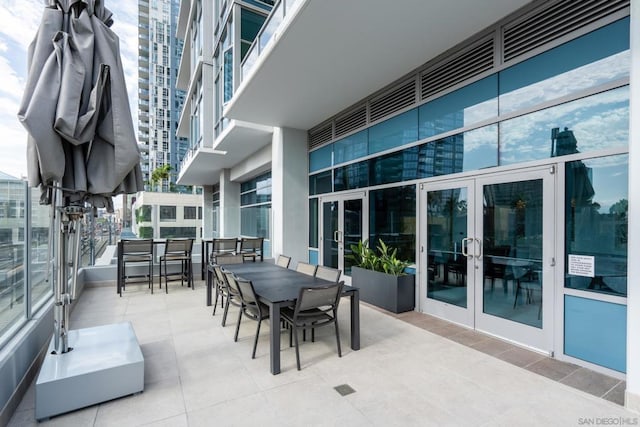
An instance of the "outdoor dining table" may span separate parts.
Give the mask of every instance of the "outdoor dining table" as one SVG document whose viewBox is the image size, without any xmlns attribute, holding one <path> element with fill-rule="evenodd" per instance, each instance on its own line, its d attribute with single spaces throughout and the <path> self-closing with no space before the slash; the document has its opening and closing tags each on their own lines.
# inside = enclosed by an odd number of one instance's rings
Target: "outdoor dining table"
<svg viewBox="0 0 640 427">
<path fill-rule="evenodd" d="M 280 373 L 280 345 L 281 341 L 280 318 L 280 308 L 295 305 L 300 289 L 304 287 L 325 286 L 333 283 L 328 281 L 311 276 L 267 262 L 257 262 L 255 263 L 231 264 L 224 266 L 225 270 L 233 272 L 236 276 L 252 282 L 258 299 L 269 307 L 270 335 L 270 370 L 273 375 Z M 350 296 L 350 317 L 351 349 L 360 350 L 359 305 L 359 289 L 351 286 L 343 286 L 342 296 Z"/>
</svg>

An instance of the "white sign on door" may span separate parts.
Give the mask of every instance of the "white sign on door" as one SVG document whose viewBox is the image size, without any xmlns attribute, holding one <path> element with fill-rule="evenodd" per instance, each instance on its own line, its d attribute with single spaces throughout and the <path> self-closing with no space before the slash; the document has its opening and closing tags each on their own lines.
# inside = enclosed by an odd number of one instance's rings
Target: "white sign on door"
<svg viewBox="0 0 640 427">
<path fill-rule="evenodd" d="M 568 274 L 573 275 L 587 277 L 594 277 L 595 273 L 595 256 L 575 255 L 568 254 Z"/>
</svg>

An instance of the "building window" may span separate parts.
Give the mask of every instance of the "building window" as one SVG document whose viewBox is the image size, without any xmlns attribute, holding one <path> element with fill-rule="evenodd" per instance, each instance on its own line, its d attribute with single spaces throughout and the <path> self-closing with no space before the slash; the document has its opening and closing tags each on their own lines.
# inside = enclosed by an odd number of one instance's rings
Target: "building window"
<svg viewBox="0 0 640 427">
<path fill-rule="evenodd" d="M 416 221 L 416 188 L 413 184 L 408 186 L 396 187 L 370 191 L 369 222 L 369 235 L 370 247 L 378 247 L 378 240 L 382 240 L 390 247 L 398 248 L 397 258 L 415 261 Z"/>
<path fill-rule="evenodd" d="M 160 206 L 160 221 L 175 221 L 176 219 L 176 206 Z"/>
<path fill-rule="evenodd" d="M 142 205 L 136 212 L 136 218 L 138 223 L 143 222 L 150 222 L 152 219 L 152 206 L 150 205 Z"/>
<path fill-rule="evenodd" d="M 242 236 L 262 237 L 270 240 L 271 205 L 271 172 L 269 172 L 241 184 L 241 232 Z M 269 250 L 265 248 L 265 253 Z"/>
<path fill-rule="evenodd" d="M 188 219 L 191 220 L 197 219 L 197 208 L 193 206 L 184 206 L 183 218 L 186 220 Z"/>
<path fill-rule="evenodd" d="M 196 238 L 197 228 L 195 227 L 160 227 L 160 238 Z"/>
<path fill-rule="evenodd" d="M 565 287 L 623 296 L 627 296 L 628 192 L 628 155 L 619 155 L 592 159 L 575 161 L 566 163 L 565 170 Z M 594 267 L 585 272 L 576 268 L 580 264 Z"/>
</svg>

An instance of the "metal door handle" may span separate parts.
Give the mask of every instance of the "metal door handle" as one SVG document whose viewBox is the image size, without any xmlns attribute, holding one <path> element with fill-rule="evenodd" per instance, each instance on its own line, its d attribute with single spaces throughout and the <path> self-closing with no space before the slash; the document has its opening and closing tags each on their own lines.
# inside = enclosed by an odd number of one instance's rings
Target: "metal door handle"
<svg viewBox="0 0 640 427">
<path fill-rule="evenodd" d="M 467 237 L 462 239 L 461 251 L 463 255 L 463 256 L 468 257 L 470 256 L 468 252 L 468 242 L 469 240 L 473 240 L 473 238 Z"/>
<path fill-rule="evenodd" d="M 482 241 L 478 238 L 473 238 L 475 239 L 473 240 L 478 242 L 478 246 L 479 250 L 477 255 L 476 253 L 476 258 L 480 260 L 483 254 L 483 250 Z"/>
</svg>

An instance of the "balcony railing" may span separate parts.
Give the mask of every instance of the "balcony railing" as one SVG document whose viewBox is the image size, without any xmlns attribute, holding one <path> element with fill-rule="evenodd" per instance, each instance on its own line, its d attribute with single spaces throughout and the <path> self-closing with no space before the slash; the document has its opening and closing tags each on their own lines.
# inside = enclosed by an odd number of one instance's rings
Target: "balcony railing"
<svg viewBox="0 0 640 427">
<path fill-rule="evenodd" d="M 53 250 L 57 236 L 51 234 L 50 206 L 39 205 L 40 190 L 28 188 L 27 181 L 4 179 L 0 182 L 0 349 L 32 316 L 39 308 L 53 297 L 53 283 L 56 255 Z M 92 266 L 108 244 L 116 244 L 116 224 L 109 219 L 96 220 L 92 215 L 86 215 L 81 237 L 81 267 Z"/>
<path fill-rule="evenodd" d="M 280 0 L 274 7 L 263 25 L 256 38 L 249 49 L 242 63 L 241 70 L 241 79 L 243 80 L 247 77 L 253 69 L 258 58 L 269 44 L 273 40 L 286 16 L 291 13 L 300 6 L 303 0 Z"/>
</svg>

